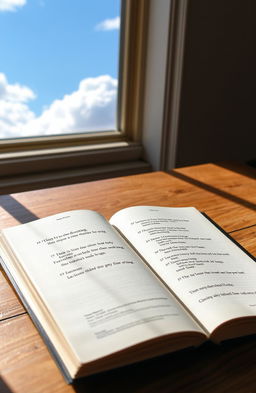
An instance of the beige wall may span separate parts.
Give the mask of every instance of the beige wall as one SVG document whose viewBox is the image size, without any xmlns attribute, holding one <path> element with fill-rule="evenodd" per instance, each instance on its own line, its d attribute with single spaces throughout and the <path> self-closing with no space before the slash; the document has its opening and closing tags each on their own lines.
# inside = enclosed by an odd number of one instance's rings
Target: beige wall
<svg viewBox="0 0 256 393">
<path fill-rule="evenodd" d="M 256 1 L 252 0 L 190 0 L 188 10 L 188 21 L 186 34 L 183 82 L 182 86 L 176 166 L 180 166 L 199 163 L 229 159 L 247 160 L 256 158 Z"/>
</svg>

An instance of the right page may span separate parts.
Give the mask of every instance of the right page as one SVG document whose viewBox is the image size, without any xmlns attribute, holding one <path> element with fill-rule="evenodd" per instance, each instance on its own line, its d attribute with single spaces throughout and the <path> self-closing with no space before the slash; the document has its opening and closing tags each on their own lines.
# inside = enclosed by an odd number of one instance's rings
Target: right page
<svg viewBox="0 0 256 393">
<path fill-rule="evenodd" d="M 219 326 L 236 318 L 243 318 L 256 316 L 256 265 L 254 261 L 217 228 L 195 208 L 176 208 L 140 206 L 121 210 L 111 218 L 110 223 L 120 231 L 171 290 L 185 305 L 200 323 L 207 329 L 210 334 Z M 248 331 L 242 327 L 239 329 L 234 329 L 233 333 L 224 334 L 223 339 L 234 336 L 243 334 Z M 249 334 L 254 331 L 249 329 Z"/>
</svg>

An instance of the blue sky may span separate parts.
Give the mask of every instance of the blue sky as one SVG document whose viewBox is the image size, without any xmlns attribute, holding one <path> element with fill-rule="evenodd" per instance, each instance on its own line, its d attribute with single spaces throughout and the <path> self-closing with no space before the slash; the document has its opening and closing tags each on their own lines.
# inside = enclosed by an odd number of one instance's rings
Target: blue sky
<svg viewBox="0 0 256 393">
<path fill-rule="evenodd" d="M 89 84 L 84 83 L 83 91 L 93 88 L 97 89 L 100 83 L 105 83 L 104 91 L 106 96 L 110 85 L 113 89 L 118 76 L 118 65 L 119 31 L 116 18 L 120 15 L 120 0 L 16 0 L 0 0 L 0 71 L 5 77 L 2 81 L 5 91 L 15 91 L 15 86 L 19 85 L 19 108 L 16 106 L 20 124 L 23 125 L 21 121 L 21 104 L 33 113 L 27 112 L 27 119 L 33 120 L 41 115 L 43 111 L 50 107 L 55 100 L 63 100 L 65 95 L 71 95 L 79 89 L 79 83 L 88 78 L 98 78 L 106 74 L 110 79 L 95 79 Z M 15 99 L 9 94 L 1 97 L 1 79 L 0 82 L 0 137 L 1 135 L 1 116 L 4 106 L 10 110 L 10 101 L 18 103 L 17 94 Z M 108 29 L 104 24 L 105 20 L 109 20 Z M 25 88 L 30 90 L 31 94 L 25 93 Z M 22 136 L 26 135 L 23 128 Z M 13 127 L 14 116 L 11 119 Z M 23 87 L 23 97 L 21 92 Z"/>
</svg>

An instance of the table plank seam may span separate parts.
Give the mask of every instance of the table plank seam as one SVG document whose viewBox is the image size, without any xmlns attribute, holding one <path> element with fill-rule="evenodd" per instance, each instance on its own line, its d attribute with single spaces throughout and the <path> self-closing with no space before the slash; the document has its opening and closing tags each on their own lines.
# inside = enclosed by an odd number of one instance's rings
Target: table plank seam
<svg viewBox="0 0 256 393">
<path fill-rule="evenodd" d="M 7 317 L 1 319 L 0 322 L 1 323 L 8 320 L 21 316 L 27 314 L 27 313 L 25 310 L 24 312 L 17 314 Z"/>
<path fill-rule="evenodd" d="M 252 224 L 252 225 L 247 226 L 237 229 L 230 231 L 227 233 L 231 234 L 235 232 L 237 232 L 247 229 L 254 227 L 256 227 L 256 224 Z"/>
</svg>

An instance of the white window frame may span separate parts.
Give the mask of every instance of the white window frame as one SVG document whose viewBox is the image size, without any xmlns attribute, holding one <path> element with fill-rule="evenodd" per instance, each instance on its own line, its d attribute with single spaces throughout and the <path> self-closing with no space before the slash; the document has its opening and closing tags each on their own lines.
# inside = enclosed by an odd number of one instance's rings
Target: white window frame
<svg viewBox="0 0 256 393">
<path fill-rule="evenodd" d="M 179 120 L 181 87 L 182 87 L 182 77 L 184 50 L 187 16 L 188 0 L 151 0 L 148 43 L 146 70 L 144 117 L 142 135 L 142 141 L 147 160 L 151 163 L 153 169 L 168 171 L 175 167 Z"/>
<path fill-rule="evenodd" d="M 113 131 L 61 136 L 28 138 L 21 140 L 6 140 L 0 142 L 0 194 L 53 186 L 103 178 L 143 172 L 153 169 L 164 169 L 170 166 L 170 162 L 175 156 L 175 141 L 178 122 L 171 121 L 172 128 L 170 133 L 169 119 L 178 118 L 179 107 L 178 102 L 181 84 L 181 72 L 179 67 L 182 63 L 187 0 L 122 0 L 122 19 L 120 58 L 120 82 L 118 131 Z"/>
</svg>

